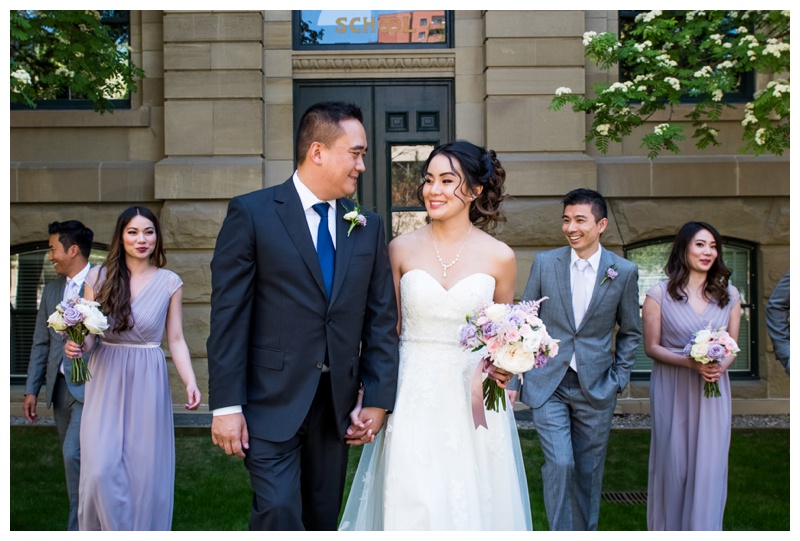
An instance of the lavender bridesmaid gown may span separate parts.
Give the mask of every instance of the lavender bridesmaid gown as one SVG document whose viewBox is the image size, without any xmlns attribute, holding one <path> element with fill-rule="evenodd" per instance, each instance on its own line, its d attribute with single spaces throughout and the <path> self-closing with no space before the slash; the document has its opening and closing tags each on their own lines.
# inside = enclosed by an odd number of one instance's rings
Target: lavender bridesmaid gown
<svg viewBox="0 0 800 541">
<path fill-rule="evenodd" d="M 175 273 L 159 268 L 131 304 L 134 328 L 119 334 L 108 330 L 93 351 L 88 366 L 93 378 L 86 385 L 84 407 L 81 426 L 81 463 L 78 518 L 80 530 L 170 530 L 172 522 L 175 456 L 172 405 L 165 355 L 160 346 L 164 331 L 170 297 L 183 283 Z M 97 293 L 106 275 L 103 267 L 93 267 L 85 282 Z"/>
<path fill-rule="evenodd" d="M 654 361 L 651 375 L 650 396 L 652 426 L 649 465 L 647 522 L 649 530 L 693 531 L 721 530 L 727 493 L 728 458 L 731 430 L 731 390 L 727 371 L 718 381 L 721 397 L 704 398 L 704 381 L 698 373 L 690 369 Z M 735 287 L 729 284 L 730 301 L 724 308 L 710 302 L 699 316 L 688 302 L 675 300 L 666 292 L 667 281 L 652 286 L 647 295 L 661 305 L 661 345 L 674 352 L 681 353 L 685 345 L 691 341 L 693 333 L 709 325 L 714 330 L 728 325 L 731 309 L 740 299 Z"/>
</svg>

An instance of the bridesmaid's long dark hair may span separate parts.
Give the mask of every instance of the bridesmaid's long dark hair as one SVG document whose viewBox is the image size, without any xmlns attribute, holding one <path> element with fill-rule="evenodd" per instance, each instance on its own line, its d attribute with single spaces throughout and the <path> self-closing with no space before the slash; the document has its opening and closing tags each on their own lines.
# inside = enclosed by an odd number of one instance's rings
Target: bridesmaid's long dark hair
<svg viewBox="0 0 800 541">
<path fill-rule="evenodd" d="M 123 237 L 125 229 L 130 222 L 135 216 L 139 215 L 151 221 L 154 227 L 156 235 L 156 245 L 150 257 L 150 263 L 157 267 L 161 268 L 166 265 L 166 256 L 164 250 L 159 220 L 153 212 L 146 207 L 134 206 L 127 209 L 118 217 L 111 243 L 109 253 L 103 265 L 106 274 L 105 279 L 100 289 L 96 294 L 96 299 L 100 304 L 105 315 L 113 318 L 114 322 L 113 331 L 117 333 L 132 329 L 134 324 L 131 309 L 130 273 L 126 264 Z"/>
<path fill-rule="evenodd" d="M 713 236 L 717 251 L 717 257 L 709 270 L 707 274 L 704 292 L 721 307 L 727 306 L 730 296 L 727 290 L 731 271 L 724 263 L 722 249 L 722 239 L 717 230 L 709 224 L 704 222 L 688 222 L 682 226 L 677 234 L 664 271 L 668 277 L 667 291 L 674 300 L 688 299 L 688 294 L 686 289 L 690 272 L 687 256 L 691 241 L 699 231 L 705 229 Z"/>
</svg>

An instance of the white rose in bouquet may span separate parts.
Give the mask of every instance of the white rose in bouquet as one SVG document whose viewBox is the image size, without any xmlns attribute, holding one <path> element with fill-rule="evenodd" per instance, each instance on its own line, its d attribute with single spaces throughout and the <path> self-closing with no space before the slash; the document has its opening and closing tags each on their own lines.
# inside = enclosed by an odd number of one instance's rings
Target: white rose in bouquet
<svg viewBox="0 0 800 541">
<path fill-rule="evenodd" d="M 534 355 L 526 350 L 521 343 L 517 342 L 498 349 L 493 358 L 493 364 L 498 367 L 512 373 L 517 374 L 526 372 L 532 368 L 535 360 Z"/>
<path fill-rule="evenodd" d="M 53 328 L 56 332 L 61 332 L 66 330 L 67 326 L 64 320 L 61 312 L 55 310 L 49 317 L 47 321 L 49 327 Z"/>
<path fill-rule="evenodd" d="M 500 323 L 503 319 L 510 311 L 510 306 L 503 304 L 492 304 L 486 308 L 483 315 L 491 321 L 495 323 Z"/>
</svg>

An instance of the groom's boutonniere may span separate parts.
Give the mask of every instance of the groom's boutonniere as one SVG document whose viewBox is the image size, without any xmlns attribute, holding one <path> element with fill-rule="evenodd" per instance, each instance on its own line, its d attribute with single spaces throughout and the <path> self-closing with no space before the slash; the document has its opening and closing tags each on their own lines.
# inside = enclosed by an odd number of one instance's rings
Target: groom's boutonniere
<svg viewBox="0 0 800 541">
<path fill-rule="evenodd" d="M 606 280 L 610 280 L 613 281 L 618 275 L 619 274 L 616 268 L 616 265 L 612 265 L 606 270 L 606 275 L 600 283 L 600 285 L 604 285 L 603 284 Z"/>
<path fill-rule="evenodd" d="M 356 200 L 354 208 L 352 210 L 344 215 L 342 218 L 350 222 L 350 226 L 347 233 L 348 238 L 353 229 L 357 226 L 365 226 L 367 222 L 366 218 L 361 212 L 360 206 Z"/>
</svg>

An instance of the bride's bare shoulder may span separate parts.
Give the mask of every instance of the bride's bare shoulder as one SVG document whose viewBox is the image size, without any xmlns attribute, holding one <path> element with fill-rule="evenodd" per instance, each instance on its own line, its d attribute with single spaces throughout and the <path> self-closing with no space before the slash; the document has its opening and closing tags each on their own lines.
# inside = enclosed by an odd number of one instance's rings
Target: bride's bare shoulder
<svg viewBox="0 0 800 541">
<path fill-rule="evenodd" d="M 499 240 L 495 237 L 481 230 L 477 241 L 481 243 L 481 249 L 483 252 L 499 262 L 511 262 L 515 261 L 515 252 L 505 243 Z"/>
</svg>

